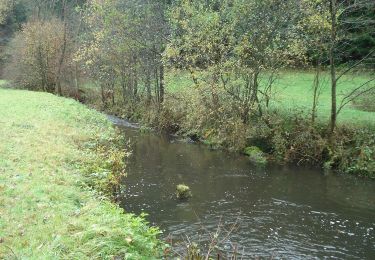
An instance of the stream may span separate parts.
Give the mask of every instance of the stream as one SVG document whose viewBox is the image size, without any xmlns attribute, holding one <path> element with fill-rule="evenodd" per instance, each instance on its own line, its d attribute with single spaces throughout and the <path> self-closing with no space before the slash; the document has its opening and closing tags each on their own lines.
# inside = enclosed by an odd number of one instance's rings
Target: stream
<svg viewBox="0 0 375 260">
<path fill-rule="evenodd" d="M 132 153 L 127 162 L 127 176 L 124 181 L 125 191 L 121 198 L 121 206 L 128 212 L 139 214 L 146 211 L 149 215 L 145 219 L 163 230 L 162 238 L 172 241 L 177 254 L 183 249 L 186 241 L 193 241 L 203 246 L 210 242 L 210 233 L 214 233 L 220 228 L 219 239 L 223 240 L 219 248 L 225 258 L 235 251 L 244 259 L 262 258 L 315 259 L 327 258 L 338 259 L 375 259 L 375 181 L 342 175 L 326 174 L 319 170 L 296 167 L 275 166 L 264 169 L 257 169 L 243 156 L 231 154 L 221 151 L 212 151 L 206 146 L 182 141 L 175 137 L 164 136 L 153 133 L 141 133 L 133 124 L 110 117 L 110 119 L 121 129 L 130 143 Z M 194 196 L 186 202 L 180 202 L 175 199 L 175 186 L 182 183 L 189 185 Z"/>
</svg>

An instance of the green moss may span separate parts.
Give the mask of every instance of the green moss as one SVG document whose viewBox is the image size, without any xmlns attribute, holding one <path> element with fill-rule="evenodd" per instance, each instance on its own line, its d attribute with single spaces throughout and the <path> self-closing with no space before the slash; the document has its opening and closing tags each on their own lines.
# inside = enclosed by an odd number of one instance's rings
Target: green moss
<svg viewBox="0 0 375 260">
<path fill-rule="evenodd" d="M 105 116 L 72 100 L 58 97 L 48 94 L 0 88 L 0 201 L 1 207 L 0 230 L 0 259 L 116 259 L 126 256 L 127 259 L 155 259 L 161 256 L 163 246 L 156 236 L 161 232 L 155 228 L 150 228 L 142 217 L 137 217 L 131 214 L 125 214 L 122 209 L 111 203 L 104 193 L 112 184 L 116 184 L 117 178 L 124 167 L 119 161 L 124 155 L 112 145 L 116 138 L 115 131 Z"/>
<path fill-rule="evenodd" d="M 265 165 L 267 162 L 267 160 L 264 154 L 258 147 L 254 146 L 249 146 L 251 147 L 246 147 L 244 150 L 244 154 L 248 156 L 251 162 L 258 165 Z"/>
<path fill-rule="evenodd" d="M 186 185 L 182 184 L 180 184 L 176 186 L 176 195 L 177 199 L 181 200 L 185 200 L 193 196 L 192 195 L 190 188 Z"/>
</svg>

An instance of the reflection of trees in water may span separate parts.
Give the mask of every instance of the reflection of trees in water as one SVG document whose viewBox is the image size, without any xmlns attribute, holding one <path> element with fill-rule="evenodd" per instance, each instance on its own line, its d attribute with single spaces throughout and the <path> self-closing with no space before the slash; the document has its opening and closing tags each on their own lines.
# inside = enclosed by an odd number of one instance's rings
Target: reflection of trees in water
<svg viewBox="0 0 375 260">
<path fill-rule="evenodd" d="M 337 204 L 337 207 L 342 208 L 350 209 L 356 212 L 362 211 L 364 210 L 371 214 L 371 211 L 374 218 L 375 216 L 375 204 L 374 199 L 375 183 L 368 180 L 360 179 L 355 177 L 349 176 L 327 176 L 326 180 L 327 186 L 327 199 L 333 203 Z"/>
</svg>

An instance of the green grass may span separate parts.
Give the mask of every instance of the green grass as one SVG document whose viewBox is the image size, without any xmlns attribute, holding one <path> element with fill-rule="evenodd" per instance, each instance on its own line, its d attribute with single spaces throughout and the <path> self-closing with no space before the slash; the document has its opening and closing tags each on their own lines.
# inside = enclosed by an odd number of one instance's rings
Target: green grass
<svg viewBox="0 0 375 260">
<path fill-rule="evenodd" d="M 310 72 L 284 72 L 276 83 L 276 92 L 274 105 L 278 108 L 285 109 L 289 111 L 297 109 L 310 112 L 312 101 L 313 92 L 312 87 L 314 78 L 314 74 Z M 338 119 L 338 124 L 348 124 L 375 127 L 375 113 L 359 110 L 353 107 L 352 104 L 348 104 L 340 113 Z M 323 84 L 318 106 L 318 119 L 328 121 L 330 113 L 331 100 L 330 93 L 330 80 L 327 74 L 325 74 L 323 80 L 324 84 Z M 362 75 L 358 76 L 346 76 L 339 80 L 337 91 L 339 104 L 344 95 L 363 83 L 368 80 L 367 75 Z"/>
<path fill-rule="evenodd" d="M 288 114 L 292 112 L 301 111 L 305 113 L 310 113 L 312 102 L 313 92 L 312 88 L 314 76 L 313 72 L 289 71 L 284 71 L 275 83 L 274 88 L 275 94 L 270 106 Z M 375 129 L 375 113 L 356 109 L 352 104 L 348 104 L 340 113 L 338 119 L 339 124 L 371 127 Z M 328 121 L 330 113 L 330 84 L 328 75 L 324 73 L 322 81 L 326 84 L 323 84 L 318 106 L 318 119 L 322 121 Z M 175 72 L 167 75 L 166 80 L 168 90 L 172 92 L 177 92 L 182 89 L 187 88 L 193 85 L 189 73 L 181 72 Z M 346 76 L 340 79 L 337 90 L 338 94 L 338 101 L 340 102 L 344 94 L 349 92 L 369 79 L 367 75 L 358 75 L 356 76 Z"/>
<path fill-rule="evenodd" d="M 148 227 L 142 218 L 127 213 L 84 185 L 88 174 L 96 175 L 93 173 L 84 173 L 83 170 L 95 155 L 89 148 L 84 148 L 98 136 L 103 139 L 112 137 L 115 133 L 105 116 L 72 100 L 54 96 L 50 94 L 0 88 L 0 259 L 115 259 L 123 257 L 127 259 L 152 259 L 161 252 L 160 241 L 156 238 L 159 230 Z"/>
</svg>

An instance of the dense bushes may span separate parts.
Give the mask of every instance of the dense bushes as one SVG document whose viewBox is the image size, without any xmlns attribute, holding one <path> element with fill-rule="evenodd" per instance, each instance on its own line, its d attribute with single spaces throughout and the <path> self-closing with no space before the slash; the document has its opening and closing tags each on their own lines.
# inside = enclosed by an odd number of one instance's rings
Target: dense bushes
<svg viewBox="0 0 375 260">
<path fill-rule="evenodd" d="M 367 130 L 347 130 L 339 136 L 338 144 L 332 157 L 331 161 L 332 165 L 342 172 L 353 174 L 368 176 L 368 177 L 375 178 L 375 135 L 373 131 Z"/>
</svg>

